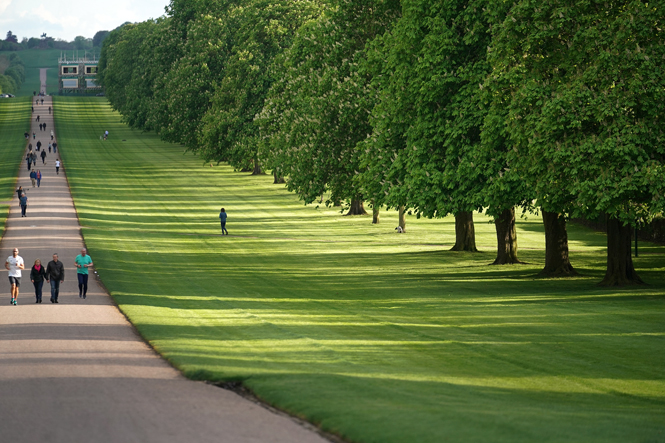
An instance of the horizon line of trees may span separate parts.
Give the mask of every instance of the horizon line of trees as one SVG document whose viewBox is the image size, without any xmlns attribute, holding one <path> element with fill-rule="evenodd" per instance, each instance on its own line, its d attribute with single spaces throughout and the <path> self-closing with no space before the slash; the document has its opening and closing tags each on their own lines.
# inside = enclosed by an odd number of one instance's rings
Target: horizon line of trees
<svg viewBox="0 0 665 443">
<path fill-rule="evenodd" d="M 49 49 L 72 50 L 90 50 L 94 48 L 101 48 L 103 42 L 109 35 L 111 31 L 98 31 L 93 38 L 87 38 L 83 36 L 78 36 L 70 42 L 65 40 L 48 36 L 45 34 L 39 37 L 23 37 L 19 42 L 19 38 L 11 30 L 8 31 L 4 40 L 0 40 L 0 51 L 17 51 L 29 49 Z"/>
<path fill-rule="evenodd" d="M 566 219 L 608 214 L 607 271 L 601 285 L 641 284 L 631 259 L 631 228 L 661 214 L 665 200 L 664 162 L 665 72 L 664 9 L 636 0 L 482 2 L 478 0 L 300 0 L 171 0 L 164 18 L 123 26 L 111 32 L 102 48 L 99 77 L 111 104 L 130 127 L 156 131 L 164 140 L 182 144 L 206 161 L 227 162 L 236 169 L 258 173 L 268 170 L 306 203 L 346 204 L 350 214 L 362 214 L 368 202 L 378 224 L 380 207 L 397 208 L 403 229 L 405 211 L 426 217 L 456 216 L 456 251 L 476 251 L 473 211 L 485 212 L 494 218 L 497 235 L 497 264 L 518 263 L 515 211 L 541 212 L 546 234 L 546 260 L 542 275 L 569 276 L 577 274 L 569 259 Z"/>
</svg>

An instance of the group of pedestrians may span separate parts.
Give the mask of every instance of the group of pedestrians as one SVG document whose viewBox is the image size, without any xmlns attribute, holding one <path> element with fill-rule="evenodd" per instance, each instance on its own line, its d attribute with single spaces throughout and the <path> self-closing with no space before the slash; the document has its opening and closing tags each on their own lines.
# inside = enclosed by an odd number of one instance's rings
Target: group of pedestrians
<svg viewBox="0 0 665 443">
<path fill-rule="evenodd" d="M 30 271 L 30 280 L 34 286 L 35 294 L 35 303 L 42 303 L 42 291 L 44 282 L 50 283 L 51 293 L 50 299 L 51 303 L 58 303 L 60 285 L 65 281 L 65 269 L 63 263 L 60 261 L 57 252 L 52 257 L 53 259 L 44 267 L 40 259 L 36 259 Z M 12 255 L 7 258 L 5 267 L 8 271 L 11 294 L 10 304 L 17 306 L 22 276 L 22 272 L 25 268 L 24 260 L 19 254 L 18 248 L 14 248 Z M 79 298 L 86 299 L 87 297 L 89 269 L 93 266 L 93 262 L 84 247 L 74 261 L 77 271 Z"/>
<path fill-rule="evenodd" d="M 50 303 L 58 303 L 60 284 L 64 282 L 65 276 L 65 269 L 56 252 L 45 267 L 40 259 L 36 259 L 30 271 L 30 279 L 35 289 L 35 303 L 42 303 L 42 291 L 44 282 L 50 284 L 51 290 Z M 24 259 L 19 255 L 19 249 L 14 247 L 12 255 L 7 258 L 5 268 L 9 271 L 8 275 L 11 288 L 11 295 L 10 304 L 17 305 L 22 273 L 25 269 Z M 74 261 L 77 271 L 79 297 L 83 299 L 87 298 L 89 268 L 93 266 L 92 258 L 87 254 L 87 250 L 83 248 L 80 254 L 75 257 Z M 33 145 L 29 144 L 26 158 L 33 187 L 40 187 L 42 176 L 40 169 L 35 170 L 32 166 L 37 160 L 37 156 L 33 149 Z M 18 196 L 21 209 L 21 217 L 27 217 L 28 198 L 25 191 L 21 185 L 16 191 Z M 42 164 L 45 164 L 46 150 L 42 148 L 41 140 L 36 142 L 36 152 L 41 151 Z M 49 154 L 53 148 L 53 153 L 57 153 L 57 143 L 54 141 L 48 145 Z M 59 174 L 61 164 L 59 158 L 55 160 L 56 174 Z M 40 123 L 40 130 L 46 130 L 46 123 Z M 54 140 L 54 133 L 51 129 L 51 140 Z M 29 140 L 29 133 L 25 132 L 24 136 Z M 36 105 L 41 100 L 43 106 L 43 99 L 36 99 Z M 41 120 L 38 114 L 36 121 Z M 33 139 L 37 137 L 33 131 Z M 49 115 L 52 110 L 49 106 Z"/>
<path fill-rule="evenodd" d="M 33 152 L 33 146 L 30 142 L 28 146 L 28 151 L 26 155 L 27 169 L 30 171 L 29 176 L 32 183 L 32 187 L 40 187 L 42 179 L 42 175 L 41 170 L 35 168 L 38 156 L 35 152 L 40 152 L 39 156 L 42 160 L 44 166 L 47 156 L 46 149 L 42 149 L 42 143 L 39 139 L 35 145 L 35 149 Z M 22 187 L 18 187 L 17 192 L 21 209 L 21 217 L 27 217 L 28 198 Z M 48 145 L 48 152 L 57 153 L 57 143 L 54 139 L 54 132 L 52 129 L 50 132 L 51 141 Z M 58 176 L 62 163 L 57 157 L 55 163 L 56 173 Z M 39 123 L 40 130 L 46 130 L 46 123 Z M 24 136 L 29 140 L 29 133 L 25 131 Z M 40 118 L 38 114 L 35 121 L 39 122 Z M 33 132 L 33 139 L 37 138 L 35 132 Z M 52 109 L 49 106 L 49 115 Z M 39 104 L 39 100 L 36 100 L 36 104 Z"/>
</svg>

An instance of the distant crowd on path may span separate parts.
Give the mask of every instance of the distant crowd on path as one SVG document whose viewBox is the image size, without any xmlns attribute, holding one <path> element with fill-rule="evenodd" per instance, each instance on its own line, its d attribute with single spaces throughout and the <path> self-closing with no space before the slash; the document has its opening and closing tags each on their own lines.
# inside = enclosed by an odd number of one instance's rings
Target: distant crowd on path
<svg viewBox="0 0 665 443">
<path fill-rule="evenodd" d="M 44 267 L 40 259 L 36 259 L 30 271 L 30 280 L 33 284 L 35 292 L 35 303 L 42 303 L 42 291 L 44 282 L 49 283 L 51 288 L 51 295 L 50 299 L 51 303 L 59 303 L 59 295 L 60 285 L 65 281 L 65 271 L 63 263 L 59 259 L 58 254 L 54 253 L 50 262 Z M 8 257 L 5 264 L 5 268 L 9 271 L 8 274 L 11 295 L 10 304 L 16 306 L 18 301 L 22 276 L 22 272 L 25 268 L 24 260 L 19 254 L 18 248 L 14 248 L 12 255 Z M 79 298 L 86 299 L 87 297 L 89 270 L 93 265 L 93 261 L 85 248 L 82 248 L 80 254 L 75 257 L 74 261 L 77 271 Z"/>
<path fill-rule="evenodd" d="M 40 152 L 39 156 L 42 160 L 42 164 L 45 165 L 47 156 L 46 150 L 41 148 L 43 147 L 41 140 L 36 140 L 34 152 L 32 143 L 28 143 L 28 150 L 26 157 L 27 168 L 30 172 L 29 175 L 33 188 L 40 187 L 43 176 L 40 169 L 35 169 L 38 157 L 37 152 Z M 21 209 L 21 216 L 27 218 L 28 196 L 20 185 L 16 192 L 18 196 Z M 54 139 L 55 135 L 53 130 L 50 130 L 50 137 L 51 141 L 48 144 L 48 153 L 57 153 L 58 145 Z M 58 175 L 62 164 L 58 157 L 55 161 L 56 176 Z M 46 123 L 40 123 L 40 131 L 46 131 Z M 25 131 L 24 136 L 28 141 L 30 138 L 30 134 Z M 39 121 L 40 118 L 38 114 L 35 121 Z M 36 139 L 36 135 L 33 131 L 33 139 Z M 51 111 L 51 107 L 49 107 L 49 114 Z M 33 105 L 33 112 L 35 111 Z"/>
</svg>

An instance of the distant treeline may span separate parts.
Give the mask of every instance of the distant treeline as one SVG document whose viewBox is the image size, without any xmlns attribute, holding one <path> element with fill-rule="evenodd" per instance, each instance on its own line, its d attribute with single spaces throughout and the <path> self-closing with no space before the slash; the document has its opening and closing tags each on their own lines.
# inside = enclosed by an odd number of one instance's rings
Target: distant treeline
<svg viewBox="0 0 665 443">
<path fill-rule="evenodd" d="M 25 37 L 19 42 L 18 37 L 9 30 L 5 40 L 0 41 L 0 51 L 16 51 L 30 49 L 50 49 L 73 50 L 88 50 L 96 47 L 100 48 L 105 38 L 109 35 L 110 31 L 98 31 L 93 38 L 88 38 L 81 36 L 77 36 L 74 40 L 70 42 L 60 39 L 58 39 L 44 35 L 38 38 L 34 37 L 29 38 Z"/>
</svg>

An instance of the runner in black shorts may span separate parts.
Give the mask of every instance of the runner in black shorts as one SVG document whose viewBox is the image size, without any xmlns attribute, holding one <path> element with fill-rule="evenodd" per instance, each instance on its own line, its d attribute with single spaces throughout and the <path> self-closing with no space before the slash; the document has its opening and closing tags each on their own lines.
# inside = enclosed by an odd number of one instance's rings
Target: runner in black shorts
<svg viewBox="0 0 665 443">
<path fill-rule="evenodd" d="M 9 280 L 11 287 L 11 297 L 10 304 L 17 305 L 21 276 L 21 272 L 24 268 L 24 262 L 22 257 L 18 255 L 19 251 L 16 247 L 13 250 L 13 255 L 8 257 L 5 264 L 6 269 L 9 271 Z"/>
</svg>

